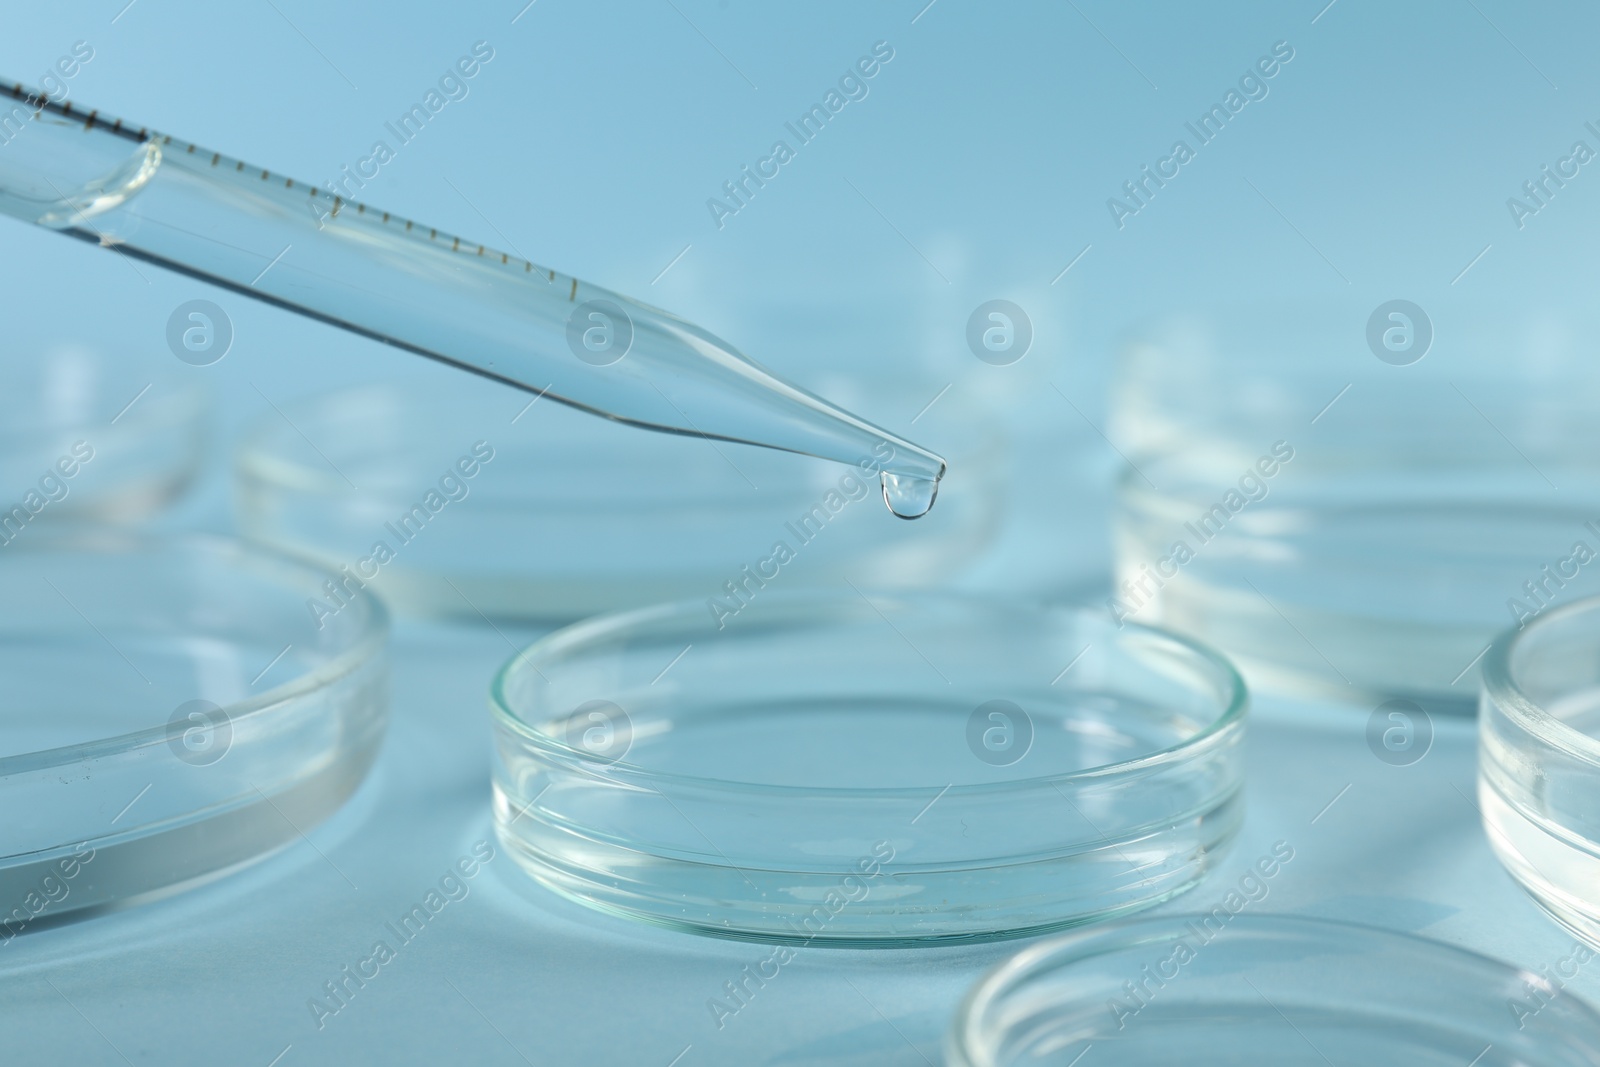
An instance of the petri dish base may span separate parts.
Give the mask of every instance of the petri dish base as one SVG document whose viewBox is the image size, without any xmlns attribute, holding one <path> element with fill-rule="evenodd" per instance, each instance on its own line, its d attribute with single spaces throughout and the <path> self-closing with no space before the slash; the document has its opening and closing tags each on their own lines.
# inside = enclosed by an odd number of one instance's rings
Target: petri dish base
<svg viewBox="0 0 1600 1067">
<path fill-rule="evenodd" d="M 1245 690 L 1228 663 L 1197 644 L 1140 626 L 1117 628 L 1097 612 L 1004 606 L 949 595 L 771 592 L 720 631 L 703 602 L 681 603 L 591 620 L 552 634 L 509 662 L 490 693 L 497 752 L 494 807 L 499 834 L 512 855 L 542 884 L 590 906 L 693 932 L 774 942 L 882 946 L 992 939 L 1064 927 L 1150 906 L 1183 892 L 1206 872 L 1238 827 Z"/>
<path fill-rule="evenodd" d="M 990 433 L 955 453 L 936 508 L 915 522 L 899 522 L 885 511 L 877 475 L 826 460 L 689 437 L 639 434 L 611 422 L 481 383 L 417 381 L 318 395 L 287 408 L 292 425 L 273 415 L 247 435 L 236 461 L 238 523 L 248 539 L 346 573 L 353 584 L 367 583 L 400 613 L 479 620 L 482 616 L 566 622 L 594 614 L 689 597 L 720 597 L 736 608 L 730 583 L 819 585 L 868 574 L 880 588 L 918 588 L 950 576 L 994 539 L 1003 509 L 1003 444 Z"/>
<path fill-rule="evenodd" d="M 0 916 L 0 941 L 57 918 L 144 899 L 211 878 L 293 841 L 340 806 L 366 775 L 382 737 L 387 712 L 386 613 L 371 597 L 352 597 L 344 610 L 318 627 L 305 607 L 306 597 L 328 579 L 325 573 L 221 539 L 81 533 L 0 550 L 0 597 L 9 608 L 0 624 L 0 665 L 10 697 L 0 717 L 0 897 L 11 911 Z"/>
<path fill-rule="evenodd" d="M 1555 920 L 1592 946 L 1600 947 L 1600 598 L 1587 598 L 1542 615 L 1520 630 L 1507 631 L 1484 658 L 1479 761 L 1479 802 L 1490 844 L 1507 870 Z"/>
<path fill-rule="evenodd" d="M 1562 996 L 1546 979 L 1467 951 L 1407 935 L 1350 924 L 1273 915 L 1229 915 L 1225 913 L 1137 918 L 1028 947 L 990 973 L 967 995 L 945 1040 L 949 1067 L 999 1067 L 1012 1064 L 1065 1067 L 1083 1058 L 1133 1067 L 1173 1064 L 1226 1065 L 1267 1061 L 1279 1065 L 1391 1064 L 1492 1067 L 1575 1067 L 1600 1063 L 1600 1015 L 1575 996 Z"/>
<path fill-rule="evenodd" d="M 1500 313 L 1454 304 L 1431 309 L 1436 339 L 1401 366 L 1374 355 L 1365 328 L 1370 308 L 1336 305 L 1320 307 L 1265 307 L 1175 318 L 1142 330 L 1122 353 L 1111 428 L 1133 464 L 1120 479 L 1114 516 L 1115 584 L 1110 609 L 1124 617 L 1200 635 L 1235 659 L 1254 688 L 1368 705 L 1399 698 L 1436 713 L 1472 714 L 1481 657 L 1498 632 L 1531 615 L 1596 591 L 1600 529 L 1592 526 L 1600 490 L 1594 421 L 1581 402 L 1596 380 L 1585 321 L 1529 308 Z"/>
<path fill-rule="evenodd" d="M 65 345 L 26 360 L 0 361 L 0 481 L 11 495 L 0 511 L 0 544 L 42 536 L 24 531 L 39 522 L 49 526 L 60 522 L 129 524 L 147 518 L 176 500 L 198 476 L 208 441 L 208 393 L 201 378 L 150 367 L 130 353 L 109 353 Z"/>
<path fill-rule="evenodd" d="M 1323 699 L 1377 703 L 1391 699 L 1411 699 L 1433 712 L 1469 715 L 1477 709 L 1473 676 L 1486 646 L 1514 616 L 1484 590 L 1521 591 L 1519 583 L 1540 574 L 1539 551 L 1571 543 L 1573 530 L 1584 530 L 1581 506 L 1564 509 L 1523 497 L 1492 476 L 1511 473 L 1486 461 L 1482 485 L 1471 488 L 1438 484 L 1427 491 L 1405 490 L 1406 500 L 1326 476 L 1313 495 L 1288 486 L 1231 518 L 1227 527 L 1208 540 L 1194 530 L 1208 507 L 1202 493 L 1177 490 L 1189 474 L 1177 464 L 1151 463 L 1145 469 L 1165 487 L 1159 494 L 1126 475 L 1119 491 L 1117 581 L 1129 617 L 1208 637 L 1232 656 L 1255 686 Z M 1167 564 L 1179 544 L 1193 551 L 1185 565 Z M 1152 576 L 1157 565 L 1173 573 L 1157 582 Z M 1314 469 L 1316 460 L 1306 457 L 1302 469 Z"/>
</svg>

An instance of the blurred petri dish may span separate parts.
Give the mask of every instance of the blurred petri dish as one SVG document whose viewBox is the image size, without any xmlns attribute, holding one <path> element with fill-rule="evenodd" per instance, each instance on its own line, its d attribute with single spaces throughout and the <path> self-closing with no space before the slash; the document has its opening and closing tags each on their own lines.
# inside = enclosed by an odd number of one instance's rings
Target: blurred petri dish
<svg viewBox="0 0 1600 1067">
<path fill-rule="evenodd" d="M 955 456 L 935 510 L 913 524 L 894 520 L 883 505 L 876 477 L 841 465 L 758 448 L 638 431 L 557 404 L 475 382 L 464 387 L 382 386 L 317 397 L 263 421 L 247 436 L 236 461 L 238 522 L 246 537 L 364 578 L 399 611 L 428 615 L 568 620 L 603 611 L 686 597 L 731 597 L 729 583 L 759 583 L 748 575 L 762 568 L 786 583 L 823 584 L 847 576 L 889 588 L 923 586 L 946 580 L 992 539 L 1002 513 L 1004 453 L 994 440 Z"/>
<path fill-rule="evenodd" d="M 39 520 L 71 519 L 81 522 L 131 522 L 157 511 L 178 496 L 199 473 L 208 436 L 206 391 L 197 378 L 184 375 L 152 375 L 136 361 L 78 348 L 65 348 L 36 359 L 14 357 L 0 362 L 0 482 L 8 496 L 0 501 L 0 542 L 21 535 L 21 529 Z"/>
<path fill-rule="evenodd" d="M 1501 1067 L 1571 1067 L 1600 1064 L 1600 1015 L 1573 995 L 1562 996 L 1548 979 L 1474 953 L 1413 936 L 1351 924 L 1286 916 L 1234 914 L 1141 917 L 1031 945 L 991 972 L 966 996 L 946 1037 L 945 1061 L 950 1067 L 1067 1066 L 1079 1058 L 1134 1067 L 1171 1064 L 1222 1065 L 1264 1062 L 1312 1067 L 1342 1064 Z"/>
<path fill-rule="evenodd" d="M 770 591 L 722 629 L 699 601 L 593 619 L 555 632 L 513 659 L 494 682 L 490 700 L 495 737 L 494 810 L 500 837 L 522 866 L 546 887 L 602 910 L 693 932 L 786 943 L 890 946 L 992 939 L 1069 926 L 1156 904 L 1192 887 L 1235 833 L 1241 816 L 1241 740 L 1248 697 L 1226 660 L 1185 639 L 1134 625 L 1119 629 L 1097 612 L 1003 605 L 936 593 L 873 595 Z"/>
<path fill-rule="evenodd" d="M 367 774 L 386 722 L 386 613 L 376 599 L 355 593 L 319 627 L 306 609 L 306 598 L 330 578 L 305 566 L 217 538 L 151 539 L 115 532 L 82 533 L 0 550 L 0 670 L 9 692 L 0 719 L 0 941 L 74 912 L 137 900 L 222 873 L 294 840 L 339 807 Z"/>
<path fill-rule="evenodd" d="M 1481 655 L 1501 629 L 1549 606 L 1600 589 L 1600 566 L 1584 566 L 1600 549 L 1600 427 L 1580 402 L 1600 380 L 1583 332 L 1563 317 L 1444 309 L 1431 316 L 1414 309 L 1416 337 L 1429 330 L 1426 359 L 1400 366 L 1376 356 L 1367 336 L 1370 308 L 1176 319 L 1144 332 L 1123 352 L 1112 431 L 1133 464 L 1121 476 L 1114 525 L 1116 584 L 1110 606 L 1114 614 L 1204 636 L 1233 657 L 1254 687 L 1366 703 L 1408 698 L 1433 711 L 1472 713 Z"/>
<path fill-rule="evenodd" d="M 1480 720 L 1479 801 L 1491 846 L 1510 873 L 1556 921 L 1590 944 L 1600 948 L 1600 598 L 1590 598 L 1543 613 L 1520 630 L 1507 631 L 1484 658 Z"/>
<path fill-rule="evenodd" d="M 958 588 L 1068 604 L 1101 594 L 1112 571 L 1108 516 L 1119 463 L 1097 428 L 1105 422 L 1096 402 L 1105 390 L 1105 369 L 1075 354 L 1072 312 L 1037 293 L 1017 292 L 1024 320 L 1011 323 L 1032 338 L 1018 361 L 998 365 L 978 355 L 968 329 L 975 316 L 987 322 L 991 292 L 955 294 L 934 275 L 931 286 L 872 272 L 871 284 L 855 284 L 836 275 L 820 315 L 812 271 L 781 278 L 770 261 L 748 272 L 739 291 L 718 286 L 704 320 L 722 323 L 767 365 L 877 424 L 935 440 L 948 454 L 966 455 L 958 442 L 964 433 L 977 444 L 982 429 L 1004 438 L 1007 481 L 1027 491 L 1006 493 L 1002 529 L 972 569 L 961 573 Z M 959 483 L 962 492 L 972 492 L 971 482 Z M 941 491 L 940 508 L 952 499 Z"/>
</svg>

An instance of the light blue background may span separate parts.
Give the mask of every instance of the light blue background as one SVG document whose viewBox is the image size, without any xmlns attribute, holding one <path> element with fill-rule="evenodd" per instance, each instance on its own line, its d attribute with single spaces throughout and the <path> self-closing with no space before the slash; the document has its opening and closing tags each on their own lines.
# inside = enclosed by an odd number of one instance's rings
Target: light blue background
<svg viewBox="0 0 1600 1067">
<path fill-rule="evenodd" d="M 989 406 L 1018 439 L 1017 495 L 1005 541 L 966 582 L 1027 592 L 1070 587 L 1104 570 L 1104 485 L 1116 456 L 1049 383 L 1102 426 L 1107 360 L 1129 323 L 1171 308 L 1307 297 L 1365 310 L 1386 299 L 1579 306 L 1590 300 L 1600 179 L 1585 171 L 1519 231 L 1504 203 L 1600 118 L 1600 76 L 1591 56 L 1600 15 L 1580 5 L 1311 3 L 979 4 L 961 0 L 783 6 L 736 2 L 366 4 L 98 0 L 8 7 L 0 40 L 0 76 L 30 82 L 80 39 L 96 56 L 71 83 L 74 100 L 309 181 L 333 177 L 479 39 L 496 57 L 362 195 L 387 209 L 487 240 L 686 315 L 803 383 L 827 370 L 900 381 L 870 412 L 894 427 L 950 382 L 941 404 Z M 922 1063 L 962 990 L 1014 946 L 871 954 L 809 950 L 720 1033 L 704 1002 L 761 949 L 647 930 L 578 909 L 526 887 L 504 859 L 320 1033 L 304 1003 L 474 841 L 488 835 L 483 687 L 509 649 L 495 632 L 406 625 L 397 636 L 395 725 L 374 778 L 339 816 L 301 845 L 240 876 L 146 908 L 27 936 L 1 962 L 6 1061 L 314 1063 L 400 1062 L 715 1064 Z M 1419 931 L 1539 969 L 1567 953 L 1571 940 L 1540 916 L 1490 857 L 1473 810 L 1473 740 L 1469 725 L 1443 723 L 1433 753 L 1410 769 L 1379 764 L 1362 741 L 1365 714 L 1263 701 L 1251 743 L 1251 806 L 1244 835 L 1210 882 L 1174 908 L 1206 906 L 1276 839 L 1298 850 L 1265 905 Z M 228 437 L 267 404 L 351 382 L 452 373 L 176 277 L 132 271 L 116 257 L 0 219 L 0 360 L 39 360 L 64 343 L 100 347 L 164 374 L 175 370 L 162 338 L 170 310 L 195 296 L 219 300 L 237 327 L 233 352 L 203 375 L 219 396 L 209 486 L 170 521 L 225 529 Z M 719 232 L 704 203 L 880 39 L 897 54 L 829 128 Z M 1119 231 L 1104 204 L 1281 39 L 1296 55 L 1216 141 Z M 997 296 L 1021 303 L 1035 323 L 1034 351 L 1010 369 L 979 364 L 962 339 L 972 307 Z M 846 324 L 838 350 L 808 351 L 783 324 L 814 314 Z M 1571 988 L 1600 994 L 1588 973 Z"/>
</svg>

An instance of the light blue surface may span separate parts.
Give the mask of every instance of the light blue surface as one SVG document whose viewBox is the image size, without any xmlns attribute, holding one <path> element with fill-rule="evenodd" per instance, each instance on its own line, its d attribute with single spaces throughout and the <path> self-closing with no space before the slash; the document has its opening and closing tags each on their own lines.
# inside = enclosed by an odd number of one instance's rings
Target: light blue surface
<svg viewBox="0 0 1600 1067">
<path fill-rule="evenodd" d="M 1098 435 L 1108 352 L 1127 323 L 1170 307 L 1305 296 L 1368 309 L 1393 297 L 1579 305 L 1590 298 L 1593 229 L 1600 203 L 1587 167 L 1519 230 L 1505 202 L 1600 120 L 1600 76 L 1590 54 L 1600 16 L 1571 4 L 1528 10 L 1504 0 L 1388 7 L 1360 1 L 1232 4 L 1223 13 L 1177 4 L 978 5 L 960 0 L 771 9 L 761 4 L 645 0 L 609 8 L 552 0 L 443 5 L 98 0 L 7 10 L 0 49 L 2 76 L 32 81 L 82 39 L 96 55 L 71 81 L 73 99 L 311 181 L 334 177 L 480 39 L 495 47 L 494 59 L 361 194 L 385 208 L 489 239 L 690 317 L 803 383 L 841 368 L 916 382 L 865 413 L 901 430 L 946 381 L 942 404 L 989 404 L 1033 455 L 1018 461 L 1019 500 L 1006 541 L 966 584 L 1033 591 L 1071 587 L 1103 569 L 1103 481 L 1117 458 Z M 489 830 L 484 686 L 510 647 L 495 630 L 399 628 L 393 730 L 374 777 L 346 810 L 303 844 L 238 877 L 137 910 L 31 934 L 2 949 L 6 1061 L 316 1063 L 397 1062 L 718 1064 L 923 1063 L 965 986 L 1014 947 L 871 953 L 806 951 L 719 1032 L 705 1002 L 765 949 L 649 930 L 549 899 L 498 858 L 320 1032 L 306 1004 Z M 1363 741 L 1367 709 L 1293 709 L 1262 698 L 1251 746 L 1250 808 L 1242 837 L 1213 879 L 1170 909 L 1208 908 L 1275 840 L 1297 851 L 1260 905 L 1414 930 L 1540 970 L 1570 953 L 1572 940 L 1540 915 L 1492 859 L 1476 821 L 1471 727 L 1442 722 L 1431 754 L 1407 769 L 1378 762 Z M 226 529 L 225 457 L 239 423 L 290 397 L 375 378 L 452 373 L 3 219 L 3 360 L 38 360 L 65 343 L 105 347 L 164 374 L 175 368 L 163 338 L 170 311 L 190 298 L 218 299 L 237 328 L 233 351 L 215 367 L 174 369 L 206 378 L 220 397 L 209 489 L 168 520 Z M 896 51 L 871 88 L 719 231 L 704 203 L 881 39 Z M 1256 100 L 1119 231 L 1105 204 L 1280 39 L 1296 52 Z M 1010 368 L 979 363 L 965 347 L 965 321 L 977 303 L 1000 296 L 1023 305 L 1035 324 L 1034 351 Z M 815 314 L 851 323 L 855 342 L 821 354 L 797 345 L 783 323 Z M 1600 978 L 1585 972 L 1568 989 L 1600 996 Z"/>
<path fill-rule="evenodd" d="M 497 1064 L 668 1064 L 688 1046 L 684 1064 L 920 1064 L 933 1060 L 947 1019 L 967 987 L 1019 943 L 933 950 L 804 950 L 719 1031 L 707 1002 L 772 948 L 673 933 L 590 911 L 542 892 L 500 853 L 430 925 L 319 1031 L 308 1001 L 389 935 L 384 926 L 409 910 L 476 841 L 490 839 L 482 679 L 511 652 L 496 633 L 402 625 L 397 636 L 394 724 L 374 776 L 341 814 L 302 844 L 236 877 L 149 906 L 19 938 L 5 948 L 7 1034 L 17 1063 L 49 1057 L 120 1064 L 112 1045 L 134 1062 L 267 1064 L 291 1045 L 281 1064 L 481 1062 Z M 1296 853 L 1252 910 L 1336 917 L 1419 933 L 1543 971 L 1571 953 L 1574 941 L 1541 915 L 1491 857 L 1473 806 L 1475 743 L 1465 724 L 1447 724 L 1422 762 L 1400 769 L 1375 760 L 1363 739 L 1364 716 L 1341 709 L 1289 708 L 1263 700 L 1248 742 L 1249 803 L 1242 835 L 1210 878 L 1163 911 L 1210 910 L 1281 840 Z M 1568 992 L 1600 996 L 1600 976 L 1585 968 Z"/>
</svg>

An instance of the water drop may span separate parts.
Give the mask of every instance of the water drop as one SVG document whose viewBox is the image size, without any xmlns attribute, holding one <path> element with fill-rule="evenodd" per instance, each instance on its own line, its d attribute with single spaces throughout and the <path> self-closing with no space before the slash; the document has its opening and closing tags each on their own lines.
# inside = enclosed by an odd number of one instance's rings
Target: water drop
<svg viewBox="0 0 1600 1067">
<path fill-rule="evenodd" d="M 899 473 L 883 470 L 880 478 L 885 502 L 893 514 L 900 518 L 910 520 L 922 517 L 931 509 L 936 498 L 939 484 L 939 479 L 908 473 Z"/>
</svg>

